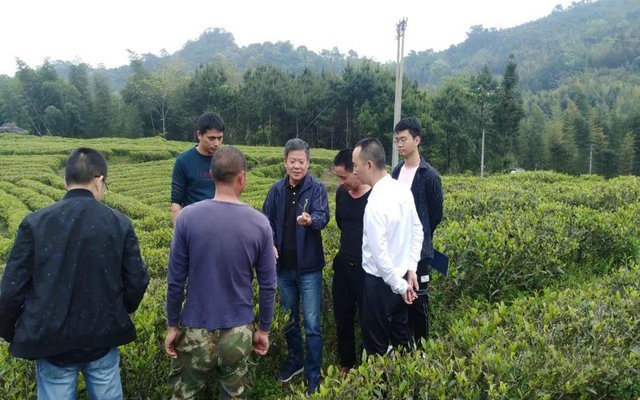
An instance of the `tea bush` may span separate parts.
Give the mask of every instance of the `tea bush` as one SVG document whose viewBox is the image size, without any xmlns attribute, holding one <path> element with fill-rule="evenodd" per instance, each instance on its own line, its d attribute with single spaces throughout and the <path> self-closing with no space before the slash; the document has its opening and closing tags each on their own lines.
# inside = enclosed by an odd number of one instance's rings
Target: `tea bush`
<svg viewBox="0 0 640 400">
<path fill-rule="evenodd" d="M 329 366 L 319 393 L 313 398 L 342 399 L 361 399 L 382 398 L 405 399 L 431 398 L 444 399 L 520 399 L 529 398 L 556 399 L 565 398 L 598 399 L 606 398 L 635 399 L 640 395 L 640 324 L 637 317 L 640 306 L 640 265 L 622 266 L 610 275 L 575 288 L 560 290 L 546 290 L 539 295 L 520 298 L 509 305 L 500 303 L 490 306 L 477 302 L 438 339 L 425 342 L 417 350 L 395 352 L 385 357 L 373 356 L 345 377 Z M 298 388 L 293 398 L 305 398 L 302 389 Z"/>
<path fill-rule="evenodd" d="M 450 274 L 446 278 L 434 273 L 430 291 L 431 339 L 409 353 L 397 352 L 384 358 L 371 356 L 345 378 L 337 372 L 337 345 L 331 300 L 332 261 L 339 247 L 339 232 L 334 220 L 336 180 L 330 172 L 334 151 L 312 148 L 311 174 L 324 180 L 328 189 L 332 218 L 323 233 L 327 266 L 324 271 L 322 316 L 324 381 L 317 397 L 367 399 L 372 398 L 637 398 L 640 394 L 638 379 L 640 353 L 638 283 L 640 180 L 636 177 L 621 177 L 609 180 L 594 176 L 573 177 L 549 172 L 535 172 L 479 178 L 468 176 L 443 176 L 445 199 L 444 221 L 435 233 L 435 246 L 450 256 Z M 65 193 L 61 172 L 68 152 L 78 146 L 92 146 L 104 152 L 109 160 L 109 190 L 104 202 L 132 218 L 152 280 L 138 311 L 132 315 L 138 330 L 137 341 L 121 348 L 123 385 L 126 399 L 161 399 L 169 397 L 166 379 L 170 360 L 164 355 L 166 270 L 172 228 L 169 204 L 171 171 L 176 154 L 194 145 L 157 138 L 131 139 L 108 138 L 87 140 L 0 135 L 0 271 L 11 246 L 20 221 L 31 211 L 60 199 Z M 274 378 L 287 356 L 283 328 L 287 319 L 280 307 L 276 306 L 269 354 L 258 361 L 254 398 L 304 398 L 304 387 L 300 379 L 282 387 Z M 271 185 L 283 176 L 282 148 L 238 146 L 247 155 L 250 170 L 242 200 L 259 210 Z M 10 358 L 5 342 L 0 342 L 0 399 L 35 399 L 34 363 Z M 81 398 L 86 394 L 80 382 Z"/>
<path fill-rule="evenodd" d="M 489 213 L 477 218 L 467 218 L 445 224 L 437 233 L 438 241 L 445 253 L 449 254 L 452 264 L 450 277 L 437 285 L 446 293 L 440 301 L 449 305 L 454 304 L 461 295 L 468 295 L 474 297 L 480 296 L 492 302 L 513 297 L 521 292 L 541 289 L 564 277 L 577 274 L 598 275 L 608 272 L 609 265 L 618 263 L 632 254 L 638 254 L 640 233 L 638 225 L 628 223 L 640 218 L 640 208 L 637 203 L 615 212 L 567 205 L 560 203 L 542 203 L 525 212 L 509 210 Z"/>
</svg>

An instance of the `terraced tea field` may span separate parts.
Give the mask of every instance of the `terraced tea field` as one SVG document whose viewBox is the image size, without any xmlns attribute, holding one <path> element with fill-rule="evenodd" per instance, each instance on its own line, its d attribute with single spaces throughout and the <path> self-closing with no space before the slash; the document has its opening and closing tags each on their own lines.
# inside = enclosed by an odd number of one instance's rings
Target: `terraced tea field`
<svg viewBox="0 0 640 400">
<path fill-rule="evenodd" d="M 319 396 L 326 398 L 613 398 L 634 399 L 640 396 L 640 274 L 638 259 L 640 248 L 640 178 L 622 177 L 608 180 L 595 176 L 573 177 L 543 171 L 486 177 L 444 176 L 445 218 L 435 234 L 435 246 L 450 256 L 450 275 L 433 277 L 430 296 L 431 339 L 410 353 L 370 358 L 346 378 L 336 373 L 336 342 L 331 301 L 331 261 L 337 249 L 339 234 L 333 219 L 323 233 L 327 261 L 322 319 L 325 379 Z M 173 231 L 170 212 L 170 178 L 175 156 L 194 144 L 166 141 L 160 138 L 83 140 L 0 134 L 0 266 L 2 271 L 22 217 L 60 199 L 64 194 L 62 171 L 67 154 L 74 148 L 86 145 L 100 150 L 109 158 L 109 191 L 103 201 L 128 215 L 133 221 L 152 280 L 139 310 L 132 316 L 139 332 L 137 341 L 121 348 L 123 381 L 126 399 L 166 399 L 168 362 L 162 350 L 166 324 L 164 316 L 166 264 Z M 286 318 L 277 306 L 269 354 L 259 361 L 254 398 L 300 397 L 305 387 L 298 381 L 283 388 L 274 378 L 287 353 L 282 328 Z M 282 148 L 238 146 L 247 157 L 250 168 L 247 188 L 241 199 L 259 210 L 271 184 L 283 176 Z M 8 356 L 7 343 L 0 341 L 0 399 L 35 399 L 34 364 Z M 312 174 L 322 178 L 329 189 L 332 215 L 337 183 L 330 170 L 335 150 L 312 149 Z"/>
</svg>

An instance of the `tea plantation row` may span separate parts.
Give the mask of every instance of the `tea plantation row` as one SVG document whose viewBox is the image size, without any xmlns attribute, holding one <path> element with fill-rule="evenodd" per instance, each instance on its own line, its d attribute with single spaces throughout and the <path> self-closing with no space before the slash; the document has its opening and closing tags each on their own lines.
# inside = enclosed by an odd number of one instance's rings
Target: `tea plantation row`
<svg viewBox="0 0 640 400">
<path fill-rule="evenodd" d="M 342 398 L 637 398 L 640 394 L 640 269 L 637 257 L 640 250 L 640 178 L 624 177 L 608 180 L 593 176 L 573 177 L 545 172 L 531 172 L 490 177 L 444 176 L 445 218 L 435 235 L 435 246 L 450 256 L 450 276 L 434 276 L 431 288 L 431 339 L 409 354 L 399 352 L 385 358 L 371 357 L 345 378 L 336 372 L 336 339 L 331 300 L 331 261 L 337 250 L 339 233 L 333 219 L 323 233 L 328 266 L 325 270 L 323 313 L 324 382 L 317 397 Z M 139 332 L 136 342 L 121 348 L 123 381 L 126 399 L 161 399 L 167 397 L 166 379 L 169 362 L 161 350 L 165 331 L 164 305 L 166 266 L 172 231 L 169 208 L 170 176 L 175 156 L 191 144 L 154 138 L 81 140 L 12 135 L 1 135 L 0 140 L 0 271 L 11 247 L 18 224 L 26 214 L 59 200 L 65 193 L 61 174 L 66 154 L 77 146 L 92 146 L 104 152 L 109 160 L 109 191 L 104 202 L 132 217 L 153 280 L 138 311 L 133 316 Z M 304 397 L 300 380 L 285 388 L 276 382 L 275 375 L 287 351 L 282 330 L 286 317 L 277 306 L 269 355 L 259 360 L 254 398 Z M 282 148 L 241 147 L 251 166 L 243 201 L 259 209 L 270 185 L 283 175 Z M 33 364 L 9 357 L 4 341 L 0 346 L 0 399 L 35 399 Z M 336 181 L 330 171 L 334 150 L 312 149 L 312 173 L 325 181 L 330 193 L 332 213 Z"/>
</svg>

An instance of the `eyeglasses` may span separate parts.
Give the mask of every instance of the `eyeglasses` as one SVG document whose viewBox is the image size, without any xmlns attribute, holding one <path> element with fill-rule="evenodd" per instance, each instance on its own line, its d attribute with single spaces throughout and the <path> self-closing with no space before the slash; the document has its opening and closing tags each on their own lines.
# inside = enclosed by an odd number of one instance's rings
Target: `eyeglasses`
<svg viewBox="0 0 640 400">
<path fill-rule="evenodd" d="M 394 139 L 395 143 L 402 143 L 402 144 L 406 143 L 409 139 L 408 137 L 395 137 Z"/>
<path fill-rule="evenodd" d="M 105 178 L 104 175 L 99 175 L 94 177 L 98 178 L 102 177 L 103 187 L 103 194 L 106 194 L 108 190 L 108 186 Z"/>
</svg>

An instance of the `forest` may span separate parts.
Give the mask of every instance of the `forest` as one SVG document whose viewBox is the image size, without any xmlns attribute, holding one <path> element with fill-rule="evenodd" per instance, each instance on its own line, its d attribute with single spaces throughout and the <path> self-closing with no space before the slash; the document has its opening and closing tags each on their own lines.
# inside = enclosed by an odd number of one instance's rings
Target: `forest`
<svg viewBox="0 0 640 400">
<path fill-rule="evenodd" d="M 413 52 L 406 56 L 402 116 L 417 116 L 425 126 L 423 154 L 442 173 L 479 173 L 483 132 L 485 139 L 485 171 L 492 173 L 521 168 L 527 170 L 550 170 L 572 174 L 593 173 L 608 177 L 624 174 L 640 174 L 640 40 L 640 3 L 626 0 L 604 0 L 577 2 L 566 9 L 556 8 L 549 16 L 515 28 L 500 30 L 471 27 L 466 41 L 441 52 Z M 101 137 L 162 137 L 175 140 L 194 140 L 194 121 L 200 113 L 211 110 L 220 113 L 226 121 L 225 143 L 235 144 L 281 146 L 290 137 L 302 137 L 313 146 L 334 149 L 352 145 L 367 135 L 380 138 L 390 151 L 395 78 L 393 66 L 358 57 L 354 50 L 342 55 L 335 49 L 317 55 L 302 46 L 296 49 L 288 42 L 255 44 L 238 49 L 231 34 L 216 28 L 203 33 L 197 41 L 190 41 L 176 54 L 140 55 L 131 52 L 129 66 L 112 70 L 94 69 L 88 65 L 46 61 L 33 68 L 18 59 L 15 77 L 0 76 L 0 124 L 12 122 L 33 134 L 82 138 Z"/>
</svg>

